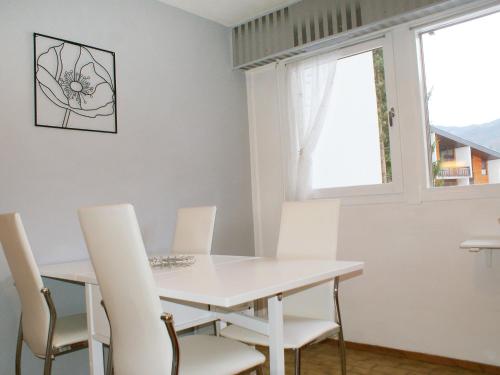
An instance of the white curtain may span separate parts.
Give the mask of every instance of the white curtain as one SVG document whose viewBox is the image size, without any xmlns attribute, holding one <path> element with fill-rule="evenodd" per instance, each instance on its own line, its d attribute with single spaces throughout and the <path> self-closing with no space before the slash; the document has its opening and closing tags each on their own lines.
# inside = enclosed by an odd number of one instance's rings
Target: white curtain
<svg viewBox="0 0 500 375">
<path fill-rule="evenodd" d="M 336 69 L 337 58 L 334 52 L 330 54 L 317 56 L 297 62 L 286 64 L 286 87 L 288 98 L 287 106 L 288 110 L 289 140 L 290 150 L 289 148 L 286 194 L 288 200 L 304 200 L 309 198 L 312 188 L 312 156 L 317 144 L 326 120 L 326 116 L 331 98 Z"/>
</svg>

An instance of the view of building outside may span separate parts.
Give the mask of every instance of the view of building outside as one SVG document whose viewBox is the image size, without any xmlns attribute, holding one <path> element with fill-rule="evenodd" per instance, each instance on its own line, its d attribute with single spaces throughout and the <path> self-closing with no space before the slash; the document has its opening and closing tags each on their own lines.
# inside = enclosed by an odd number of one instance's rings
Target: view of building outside
<svg viewBox="0 0 500 375">
<path fill-rule="evenodd" d="M 496 13 L 422 34 L 421 38 L 424 74 L 427 93 L 427 119 L 430 134 L 429 143 L 431 158 L 432 185 L 436 187 L 477 184 L 500 183 L 500 13 Z"/>
</svg>

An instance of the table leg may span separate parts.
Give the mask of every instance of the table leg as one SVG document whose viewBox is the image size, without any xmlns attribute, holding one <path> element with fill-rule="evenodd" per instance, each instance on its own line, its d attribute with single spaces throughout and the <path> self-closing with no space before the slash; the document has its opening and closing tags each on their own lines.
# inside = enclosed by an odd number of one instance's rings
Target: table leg
<svg viewBox="0 0 500 375">
<path fill-rule="evenodd" d="M 88 347 L 89 355 L 89 375 L 104 375 L 104 367 L 103 348 L 103 344 L 94 338 L 95 329 L 93 311 L 95 310 L 92 308 L 93 300 L 93 292 L 91 284 L 85 284 L 85 295 L 86 305 L 87 319 L 87 323 L 89 338 L 89 343 Z"/>
<path fill-rule="evenodd" d="M 268 309 L 269 331 L 269 344 L 270 366 L 270 375 L 284 375 L 285 373 L 284 353 L 283 330 L 283 316 L 282 295 L 279 295 L 268 298 Z"/>
</svg>

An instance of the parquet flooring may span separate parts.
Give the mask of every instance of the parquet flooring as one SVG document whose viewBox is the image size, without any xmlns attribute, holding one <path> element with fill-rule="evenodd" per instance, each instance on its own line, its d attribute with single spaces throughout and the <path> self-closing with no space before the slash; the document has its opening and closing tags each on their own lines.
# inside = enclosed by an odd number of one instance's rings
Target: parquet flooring
<svg viewBox="0 0 500 375">
<path fill-rule="evenodd" d="M 367 374 L 374 375 L 458 375 L 477 375 L 480 373 L 459 368 L 433 364 L 389 355 L 384 355 L 366 351 L 347 349 L 347 371 L 348 375 L 363 375 Z M 326 341 L 321 343 L 310 346 L 302 350 L 302 375 L 340 375 L 340 363 L 337 346 L 333 341 Z M 293 351 L 286 351 L 286 375 L 294 375 L 294 362 Z M 259 348 L 258 349 L 268 356 L 267 348 Z M 267 362 L 263 374 L 269 375 Z"/>
</svg>

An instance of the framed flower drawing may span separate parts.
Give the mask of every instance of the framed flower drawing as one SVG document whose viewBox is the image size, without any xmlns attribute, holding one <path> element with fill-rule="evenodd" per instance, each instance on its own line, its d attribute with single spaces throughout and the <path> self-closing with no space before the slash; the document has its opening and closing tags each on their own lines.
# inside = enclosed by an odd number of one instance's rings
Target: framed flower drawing
<svg viewBox="0 0 500 375">
<path fill-rule="evenodd" d="M 35 126 L 110 133 L 117 133 L 116 92 L 115 53 L 109 51 L 36 33 L 34 33 L 34 49 L 35 63 L 34 70 L 35 92 Z"/>
</svg>

